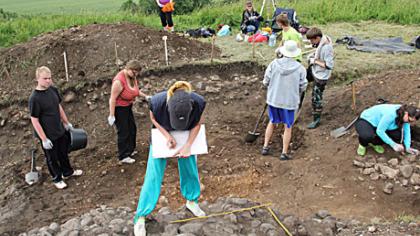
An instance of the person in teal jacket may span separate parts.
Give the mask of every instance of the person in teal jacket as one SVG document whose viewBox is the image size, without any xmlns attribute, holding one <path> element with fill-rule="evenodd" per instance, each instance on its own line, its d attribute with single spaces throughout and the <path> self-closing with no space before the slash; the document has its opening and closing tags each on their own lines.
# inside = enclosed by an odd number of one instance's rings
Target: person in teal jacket
<svg viewBox="0 0 420 236">
<path fill-rule="evenodd" d="M 384 153 L 384 149 L 381 145 L 385 143 L 389 145 L 395 152 L 406 152 L 411 154 L 418 155 L 419 151 L 411 147 L 411 133 L 410 124 L 414 124 L 420 117 L 420 110 L 412 106 L 395 104 L 383 104 L 379 105 L 376 105 L 365 110 L 361 114 L 355 125 L 359 138 L 359 146 L 357 150 L 358 155 L 363 156 L 365 155 L 367 146 L 371 146 L 377 153 Z"/>
</svg>

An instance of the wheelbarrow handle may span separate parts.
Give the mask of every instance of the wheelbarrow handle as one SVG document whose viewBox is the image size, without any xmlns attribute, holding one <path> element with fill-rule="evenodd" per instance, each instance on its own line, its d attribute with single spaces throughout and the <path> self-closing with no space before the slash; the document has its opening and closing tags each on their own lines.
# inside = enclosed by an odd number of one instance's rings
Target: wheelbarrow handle
<svg viewBox="0 0 420 236">
<path fill-rule="evenodd" d="M 268 105 L 267 104 L 266 102 L 264 106 L 264 107 L 261 113 L 260 114 L 260 115 L 254 128 L 253 132 L 255 135 L 256 130 L 258 129 L 259 123 L 260 123 L 263 116 L 265 112 Z"/>
</svg>

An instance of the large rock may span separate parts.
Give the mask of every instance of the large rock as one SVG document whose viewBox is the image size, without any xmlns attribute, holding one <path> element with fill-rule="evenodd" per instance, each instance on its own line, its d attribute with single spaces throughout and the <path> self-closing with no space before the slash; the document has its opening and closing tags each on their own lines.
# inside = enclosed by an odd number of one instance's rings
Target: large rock
<svg viewBox="0 0 420 236">
<path fill-rule="evenodd" d="M 201 230 L 204 223 L 202 222 L 194 222 L 192 223 L 188 223 L 179 227 L 180 234 L 181 233 L 191 233 L 195 234 L 200 235 Z"/>
<path fill-rule="evenodd" d="M 381 173 L 387 177 L 387 178 L 392 179 L 396 178 L 398 176 L 399 172 L 399 170 L 396 170 L 385 165 L 380 165 L 379 168 L 380 166 Z"/>
<path fill-rule="evenodd" d="M 414 169 L 413 166 L 409 165 L 402 165 L 404 166 L 400 166 L 400 170 L 403 177 L 408 178 L 410 178 L 413 173 Z"/>
<path fill-rule="evenodd" d="M 410 183 L 414 185 L 420 185 L 420 174 L 415 173 L 415 174 L 412 175 L 410 179 Z"/>
<path fill-rule="evenodd" d="M 396 167 L 397 166 L 399 162 L 397 158 L 393 158 L 389 160 L 388 163 L 390 165 L 394 167 Z"/>
<path fill-rule="evenodd" d="M 67 222 L 62 225 L 62 229 L 73 230 L 80 230 L 81 226 L 80 228 L 80 220 L 78 218 L 74 218 L 67 221 Z"/>
<path fill-rule="evenodd" d="M 69 103 L 75 101 L 76 99 L 76 94 L 72 91 L 67 92 L 64 96 L 64 99 L 62 100 L 66 103 Z"/>
</svg>

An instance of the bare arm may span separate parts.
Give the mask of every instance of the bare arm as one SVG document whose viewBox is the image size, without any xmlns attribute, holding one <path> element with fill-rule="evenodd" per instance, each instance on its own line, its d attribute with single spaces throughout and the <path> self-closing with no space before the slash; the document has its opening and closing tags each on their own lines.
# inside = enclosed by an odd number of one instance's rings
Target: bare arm
<svg viewBox="0 0 420 236">
<path fill-rule="evenodd" d="M 59 109 L 61 121 L 64 123 L 62 124 L 66 124 L 70 123 L 68 121 L 68 119 L 64 110 L 62 106 L 61 105 L 60 103 L 59 105 Z"/>
<path fill-rule="evenodd" d="M 42 141 L 45 141 L 47 138 L 45 132 L 43 130 L 42 126 L 40 124 L 39 119 L 31 116 L 31 122 L 36 132 Z"/>
<path fill-rule="evenodd" d="M 145 98 L 148 96 L 149 95 L 147 95 L 140 90 L 139 91 L 139 95 Z"/>
<path fill-rule="evenodd" d="M 150 110 L 150 118 L 154 126 L 168 139 L 172 137 L 167 130 L 160 125 L 156 120 L 152 112 Z"/>
<path fill-rule="evenodd" d="M 115 116 L 115 111 L 116 99 L 123 89 L 123 88 L 120 81 L 114 81 L 111 88 L 111 95 L 109 101 L 109 116 Z"/>
</svg>

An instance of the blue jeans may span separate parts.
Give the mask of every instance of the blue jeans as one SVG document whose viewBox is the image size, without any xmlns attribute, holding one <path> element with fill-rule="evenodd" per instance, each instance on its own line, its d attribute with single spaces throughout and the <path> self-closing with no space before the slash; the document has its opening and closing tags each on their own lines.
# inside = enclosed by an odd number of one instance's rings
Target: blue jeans
<svg viewBox="0 0 420 236">
<path fill-rule="evenodd" d="M 246 33 L 256 33 L 258 30 L 260 22 L 258 21 L 252 21 L 246 28 Z"/>
<path fill-rule="evenodd" d="M 152 153 L 152 146 L 150 145 L 149 155 L 148 160 L 146 173 L 143 186 L 142 187 L 134 220 L 134 224 L 136 223 L 139 217 L 144 217 L 150 214 L 156 206 L 160 193 L 163 178 L 167 160 L 164 158 L 153 158 Z M 187 158 L 178 158 L 178 167 L 180 178 L 180 182 L 181 192 L 184 197 L 185 198 L 190 201 L 197 201 L 200 195 L 200 183 L 198 174 L 197 161 L 196 155 L 192 155 Z"/>
</svg>

